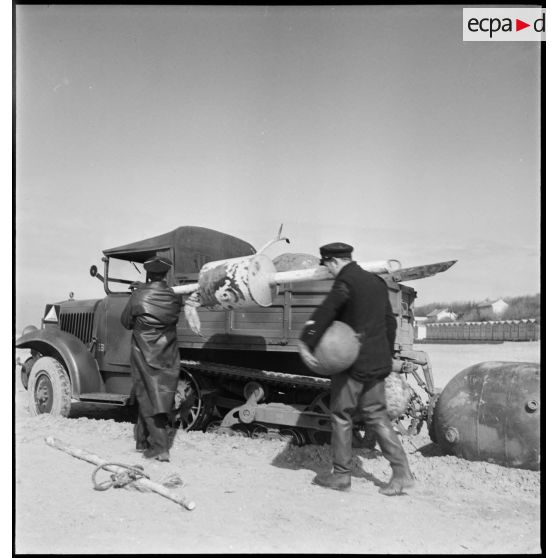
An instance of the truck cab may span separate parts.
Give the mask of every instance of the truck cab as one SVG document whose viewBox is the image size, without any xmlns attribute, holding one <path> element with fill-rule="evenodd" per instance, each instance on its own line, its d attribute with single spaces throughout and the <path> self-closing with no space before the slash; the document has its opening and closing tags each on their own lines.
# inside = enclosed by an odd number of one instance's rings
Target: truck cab
<svg viewBox="0 0 558 558">
<path fill-rule="evenodd" d="M 250 244 L 227 234 L 200 227 L 183 226 L 165 234 L 103 251 L 104 272 L 100 274 L 96 266 L 91 267 L 90 274 L 101 281 L 105 292 L 104 298 L 91 300 L 65 300 L 46 305 L 40 329 L 31 326 L 24 329 L 23 335 L 16 341 L 16 348 L 30 349 L 32 354 L 21 367 L 22 383 L 28 389 L 35 390 L 30 407 L 31 413 L 56 412 L 62 409 L 64 414 L 68 414 L 71 402 L 81 401 L 117 404 L 131 403 L 130 353 L 131 347 L 131 332 L 121 325 L 120 316 L 136 283 L 146 281 L 142 263 L 154 256 L 167 256 L 174 264 L 166 279 L 170 286 L 196 281 L 198 272 L 205 262 L 254 254 L 255 250 Z M 33 368 L 38 361 L 45 369 L 32 374 Z M 180 328 L 186 326 L 182 318 Z"/>
</svg>

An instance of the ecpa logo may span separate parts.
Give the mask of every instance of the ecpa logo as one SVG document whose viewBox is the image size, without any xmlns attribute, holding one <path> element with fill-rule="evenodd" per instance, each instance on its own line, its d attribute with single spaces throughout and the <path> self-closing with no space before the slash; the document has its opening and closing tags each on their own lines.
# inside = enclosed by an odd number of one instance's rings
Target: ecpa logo
<svg viewBox="0 0 558 558">
<path fill-rule="evenodd" d="M 463 41 L 545 41 L 545 9 L 541 8 L 463 8 Z"/>
</svg>

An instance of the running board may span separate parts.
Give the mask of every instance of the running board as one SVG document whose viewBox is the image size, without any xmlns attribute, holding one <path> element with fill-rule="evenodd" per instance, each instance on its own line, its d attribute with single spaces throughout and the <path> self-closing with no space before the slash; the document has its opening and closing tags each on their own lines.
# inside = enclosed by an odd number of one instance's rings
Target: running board
<svg viewBox="0 0 558 558">
<path fill-rule="evenodd" d="M 92 393 L 84 393 L 80 395 L 79 401 L 82 402 L 119 405 L 123 406 L 127 404 L 131 396 L 127 395 L 101 392 L 94 392 Z"/>
</svg>

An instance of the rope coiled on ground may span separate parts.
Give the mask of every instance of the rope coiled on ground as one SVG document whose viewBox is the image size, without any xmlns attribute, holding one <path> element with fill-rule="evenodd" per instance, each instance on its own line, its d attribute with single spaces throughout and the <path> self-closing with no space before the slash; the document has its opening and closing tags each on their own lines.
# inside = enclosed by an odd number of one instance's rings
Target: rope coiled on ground
<svg viewBox="0 0 558 558">
<path fill-rule="evenodd" d="M 129 466 L 129 465 L 113 462 L 109 462 L 98 466 L 92 473 L 92 480 L 95 490 L 102 491 L 108 490 L 110 487 L 119 488 L 124 487 L 132 482 L 141 478 L 145 478 L 149 479 L 149 476 L 143 471 L 143 467 L 140 465 Z M 97 474 L 101 469 L 105 469 L 109 466 L 118 466 L 127 470 L 117 473 L 112 473 L 110 479 L 99 483 L 95 480 Z"/>
</svg>

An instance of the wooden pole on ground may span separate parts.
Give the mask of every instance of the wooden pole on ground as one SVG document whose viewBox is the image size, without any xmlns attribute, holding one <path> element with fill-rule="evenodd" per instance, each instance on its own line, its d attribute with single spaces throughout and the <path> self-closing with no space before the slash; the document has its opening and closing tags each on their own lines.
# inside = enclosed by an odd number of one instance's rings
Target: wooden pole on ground
<svg viewBox="0 0 558 558">
<path fill-rule="evenodd" d="M 162 485 L 145 478 L 134 480 L 131 484 L 135 484 L 158 494 L 177 503 L 189 511 L 195 509 L 195 503 L 177 495 Z M 96 455 L 80 449 L 69 446 L 57 439 L 52 437 L 48 437 L 44 439 L 47 444 L 77 458 L 99 466 L 109 463 Z M 115 473 L 119 473 L 126 472 L 128 469 L 114 465 L 107 465 L 106 470 Z"/>
</svg>

